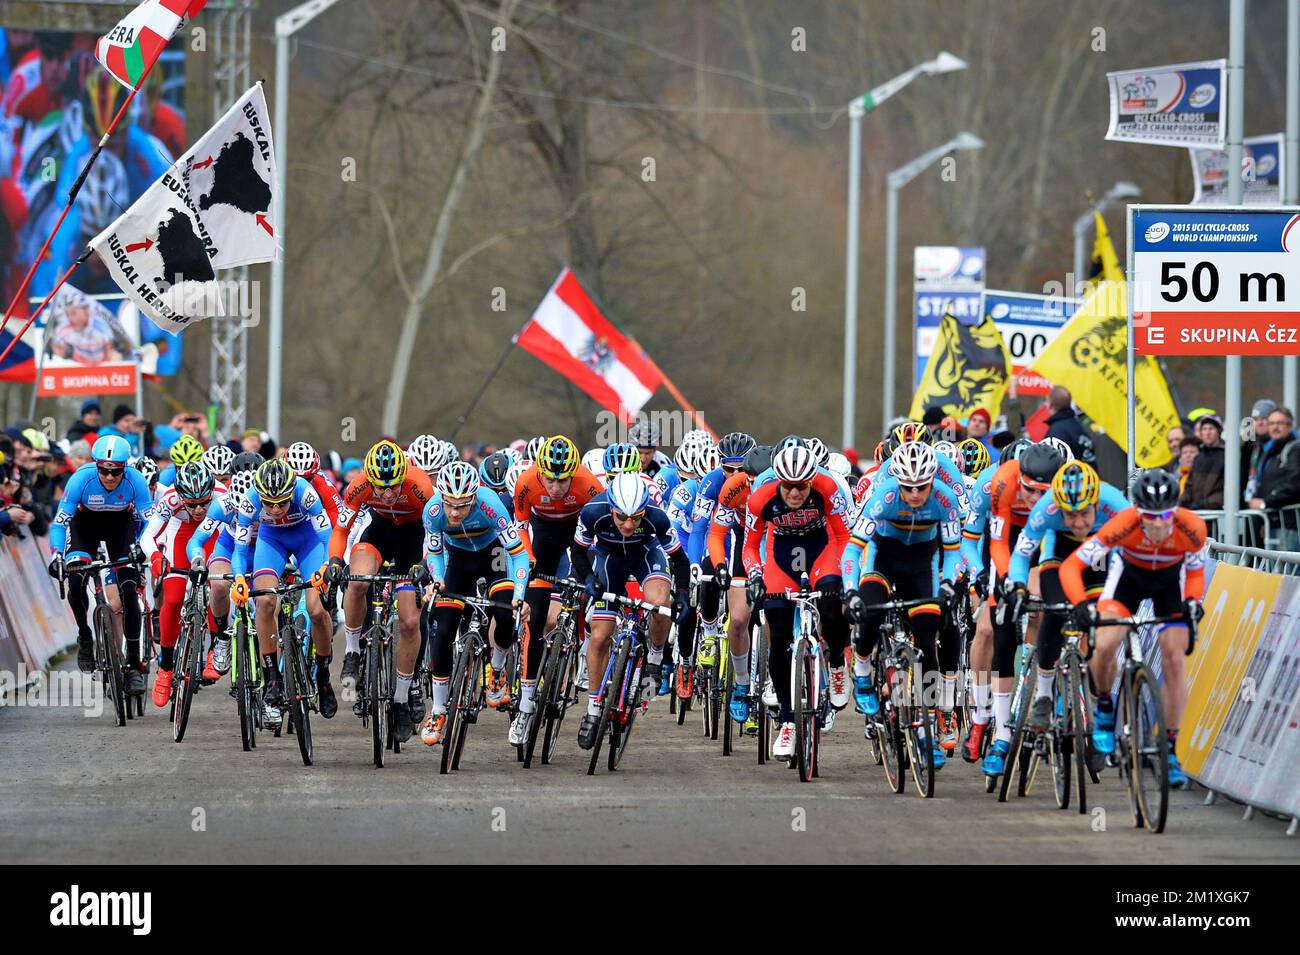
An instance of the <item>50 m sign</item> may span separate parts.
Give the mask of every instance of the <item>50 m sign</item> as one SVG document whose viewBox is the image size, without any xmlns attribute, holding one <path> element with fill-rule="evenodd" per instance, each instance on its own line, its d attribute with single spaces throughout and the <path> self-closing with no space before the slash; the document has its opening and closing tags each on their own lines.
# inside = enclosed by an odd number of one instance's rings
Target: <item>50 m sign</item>
<svg viewBox="0 0 1300 955">
<path fill-rule="evenodd" d="M 1300 355 L 1300 210 L 1291 208 L 1262 210 L 1227 207 L 1152 207 L 1130 206 L 1133 247 L 1133 345 L 1137 354 L 1168 355 Z"/>
</svg>

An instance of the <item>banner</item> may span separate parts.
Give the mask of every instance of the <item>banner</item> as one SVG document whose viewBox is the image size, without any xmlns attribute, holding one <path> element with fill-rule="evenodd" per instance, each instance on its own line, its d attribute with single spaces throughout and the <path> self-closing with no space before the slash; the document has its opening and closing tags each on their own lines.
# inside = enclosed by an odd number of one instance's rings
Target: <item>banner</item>
<svg viewBox="0 0 1300 955">
<path fill-rule="evenodd" d="M 1048 393 L 1052 383 L 1030 369 L 1036 360 L 1079 308 L 1080 299 L 1044 296 L 1028 293 L 986 290 L 984 294 L 984 314 L 995 322 L 1010 355 L 1017 394 L 1041 396 Z"/>
<path fill-rule="evenodd" d="M 985 272 L 985 250 L 980 247 L 915 247 L 914 252 L 914 385 L 919 387 L 943 318 L 949 311 L 961 322 L 968 325 L 978 324 L 983 319 L 982 302 Z"/>
<path fill-rule="evenodd" d="M 51 657 L 76 641 L 76 625 L 67 602 L 60 600 L 56 586 L 45 566 L 49 546 L 45 539 L 36 539 L 23 532 L 23 539 L 13 535 L 0 536 L 0 668 L 16 673 L 20 662 L 30 671 L 40 672 Z"/>
<path fill-rule="evenodd" d="M 1110 121 L 1106 139 L 1127 142 L 1224 150 L 1227 106 L 1227 78 L 1226 59 L 1112 72 L 1107 74 L 1110 98 Z"/>
<path fill-rule="evenodd" d="M 661 373 L 637 343 L 620 333 L 600 311 L 570 269 L 565 268 L 516 339 L 518 345 L 538 358 L 575 384 L 606 409 L 630 418 L 638 413 L 663 380 Z"/>
<path fill-rule="evenodd" d="M 175 33 L 203 8 L 208 0 L 145 0 L 95 43 L 95 56 L 104 69 L 120 83 L 133 90 L 145 76 Z"/>
<path fill-rule="evenodd" d="M 179 332 L 196 320 L 224 313 L 222 292 L 215 270 L 272 261 L 279 255 L 273 225 L 269 220 L 276 174 L 268 112 L 260 83 L 250 88 L 221 119 L 121 216 L 90 243 L 119 287 L 153 320 L 168 331 Z"/>
<path fill-rule="evenodd" d="M 1242 179 L 1242 205 L 1278 205 L 1282 203 L 1286 156 L 1283 132 L 1269 135 L 1245 138 L 1243 142 Z M 1228 167 L 1226 151 L 1209 149 L 1190 149 L 1189 154 L 1192 166 L 1195 192 L 1191 204 L 1227 204 Z"/>
<path fill-rule="evenodd" d="M 997 326 L 991 318 L 986 318 L 977 325 L 964 325 L 951 313 L 944 316 L 937 341 L 929 358 L 922 381 L 915 394 L 909 415 L 913 420 L 921 420 L 926 410 L 933 407 L 941 407 L 946 414 L 964 420 L 978 407 L 996 415 L 1010 379 L 1011 359 Z"/>
</svg>

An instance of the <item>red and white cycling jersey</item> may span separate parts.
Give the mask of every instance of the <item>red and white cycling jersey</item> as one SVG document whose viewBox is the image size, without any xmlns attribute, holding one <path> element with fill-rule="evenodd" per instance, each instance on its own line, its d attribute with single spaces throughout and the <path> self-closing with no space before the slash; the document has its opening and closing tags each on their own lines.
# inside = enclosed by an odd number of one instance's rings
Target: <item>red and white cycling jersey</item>
<svg viewBox="0 0 1300 955">
<path fill-rule="evenodd" d="M 140 538 L 140 545 L 147 558 L 151 559 L 153 553 L 162 551 L 171 568 L 170 573 L 183 573 L 190 563 L 186 555 L 186 544 L 206 515 L 206 509 L 197 519 L 191 516 L 174 487 L 160 487 L 161 492 Z M 229 491 L 224 483 L 216 483 L 213 493 L 213 497 L 224 497 Z M 215 535 L 207 541 L 206 550 L 210 554 L 216 539 Z"/>
</svg>

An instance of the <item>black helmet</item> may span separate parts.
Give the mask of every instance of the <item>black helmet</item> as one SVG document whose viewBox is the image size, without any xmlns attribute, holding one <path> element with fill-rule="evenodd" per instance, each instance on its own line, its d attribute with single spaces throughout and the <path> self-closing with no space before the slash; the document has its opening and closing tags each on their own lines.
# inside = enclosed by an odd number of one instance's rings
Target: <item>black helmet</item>
<svg viewBox="0 0 1300 955">
<path fill-rule="evenodd" d="M 732 432 L 723 436 L 718 444 L 718 452 L 723 464 L 742 464 L 746 456 L 756 445 L 756 441 L 751 435 L 741 432 Z"/>
<path fill-rule="evenodd" d="M 1140 470 L 1133 478 L 1130 485 L 1130 500 L 1135 507 L 1142 511 L 1161 512 L 1173 509 L 1177 506 L 1180 495 L 1178 475 L 1158 468 Z"/>
<path fill-rule="evenodd" d="M 235 455 L 230 465 L 230 473 L 233 474 L 248 470 L 256 470 L 265 460 L 261 454 L 257 452 L 245 451 Z"/>
<path fill-rule="evenodd" d="M 1018 438 L 1002 448 L 999 456 L 998 463 L 1003 464 L 1011 460 L 1018 460 L 1023 452 L 1034 443 L 1029 438 Z"/>
<path fill-rule="evenodd" d="M 1044 490 L 1049 488 L 1056 473 L 1065 462 L 1065 457 L 1057 448 L 1049 444 L 1035 443 L 1026 448 L 1019 457 L 1021 479 L 1026 483 Z"/>
<path fill-rule="evenodd" d="M 503 452 L 498 451 L 486 457 L 480 465 L 479 472 L 482 483 L 495 490 L 503 490 L 506 486 L 506 478 L 511 466 L 511 459 Z"/>
<path fill-rule="evenodd" d="M 751 477 L 755 477 L 767 470 L 771 467 L 773 452 L 772 446 L 762 445 L 756 445 L 747 454 L 744 461 L 744 469 Z"/>
</svg>

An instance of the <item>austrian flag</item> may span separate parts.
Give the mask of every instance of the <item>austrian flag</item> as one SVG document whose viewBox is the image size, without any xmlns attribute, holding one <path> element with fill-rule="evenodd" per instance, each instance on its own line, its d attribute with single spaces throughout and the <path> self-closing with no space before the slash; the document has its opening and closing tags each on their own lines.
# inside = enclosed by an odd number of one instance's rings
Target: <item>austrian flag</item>
<svg viewBox="0 0 1300 955">
<path fill-rule="evenodd" d="M 625 337 L 604 317 L 571 271 L 565 268 L 517 338 L 518 345 L 538 358 L 575 384 L 605 408 L 628 418 L 637 414 L 663 380 L 661 372 L 636 342 Z"/>
<path fill-rule="evenodd" d="M 97 61 L 117 80 L 130 89 L 135 89 L 150 69 L 174 34 L 204 7 L 208 0 L 145 0 L 97 42 L 95 53 Z"/>
</svg>

